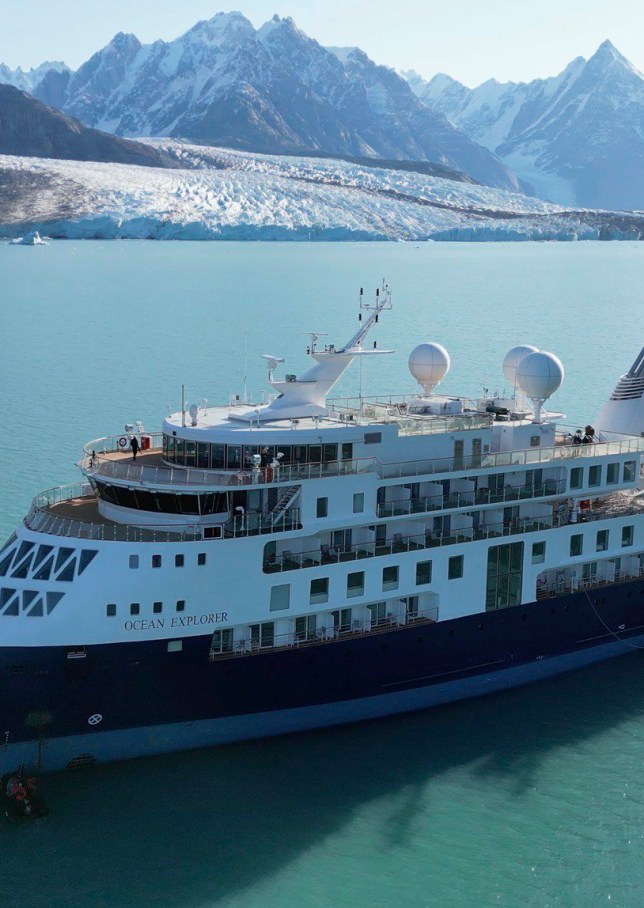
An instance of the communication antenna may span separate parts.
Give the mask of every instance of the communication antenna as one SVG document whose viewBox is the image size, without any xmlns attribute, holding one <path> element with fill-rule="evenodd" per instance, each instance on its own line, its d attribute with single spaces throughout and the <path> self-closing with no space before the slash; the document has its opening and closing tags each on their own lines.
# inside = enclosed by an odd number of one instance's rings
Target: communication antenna
<svg viewBox="0 0 644 908">
<path fill-rule="evenodd" d="M 269 382 L 273 382 L 273 375 L 274 371 L 278 364 L 286 362 L 283 357 L 278 357 L 267 354 L 262 354 L 262 358 L 268 361 L 268 378 Z"/>
</svg>

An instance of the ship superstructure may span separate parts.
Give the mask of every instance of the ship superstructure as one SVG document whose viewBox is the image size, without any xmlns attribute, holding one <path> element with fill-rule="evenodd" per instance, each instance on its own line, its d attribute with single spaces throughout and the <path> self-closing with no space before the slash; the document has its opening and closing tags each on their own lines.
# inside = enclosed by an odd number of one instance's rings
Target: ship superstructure
<svg viewBox="0 0 644 908">
<path fill-rule="evenodd" d="M 81 484 L 40 494 L 22 524 L 0 552 L 0 667 L 3 677 L 0 711 L 4 769 L 24 760 L 46 769 L 293 731 L 415 709 L 520 684 L 625 652 L 644 637 L 644 523 L 638 488 L 644 437 L 587 430 L 584 440 L 542 409 L 564 377 L 557 357 L 526 346 L 512 349 L 503 364 L 513 392 L 475 400 L 437 393 L 450 357 L 438 343 L 420 344 L 410 355 L 410 369 L 423 390 L 402 398 L 331 399 L 332 388 L 355 357 L 387 354 L 367 337 L 392 298 L 384 286 L 370 305 L 361 298 L 359 330 L 344 346 L 324 345 L 312 334 L 306 353 L 313 364 L 303 374 L 274 378 L 281 357 L 266 355 L 274 397 L 258 405 L 236 398 L 219 407 L 189 406 L 165 419 L 161 433 L 149 435 L 132 424 L 122 435 L 91 441 L 84 449 Z"/>
</svg>

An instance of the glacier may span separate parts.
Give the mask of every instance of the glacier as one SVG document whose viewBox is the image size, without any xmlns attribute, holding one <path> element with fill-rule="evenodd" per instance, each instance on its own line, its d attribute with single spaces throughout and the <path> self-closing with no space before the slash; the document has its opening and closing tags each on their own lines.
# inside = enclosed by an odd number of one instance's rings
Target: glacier
<svg viewBox="0 0 644 908">
<path fill-rule="evenodd" d="M 0 234 L 11 239 L 33 229 L 53 238 L 221 240 L 466 240 L 470 241 L 523 240 L 644 239 L 644 214 L 575 210 L 512 192 L 391 167 L 369 166 L 336 159 L 272 155 L 195 145 L 171 139 L 145 140 L 177 161 L 177 169 L 0 155 Z"/>
</svg>

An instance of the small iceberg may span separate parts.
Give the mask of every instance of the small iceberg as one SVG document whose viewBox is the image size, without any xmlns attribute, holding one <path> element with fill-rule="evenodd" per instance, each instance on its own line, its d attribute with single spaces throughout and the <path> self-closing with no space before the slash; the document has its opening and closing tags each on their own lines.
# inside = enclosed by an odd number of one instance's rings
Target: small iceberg
<svg viewBox="0 0 644 908">
<path fill-rule="evenodd" d="M 41 237 L 38 231 L 31 231 L 23 237 L 12 239 L 9 244 L 14 245 L 35 246 L 48 245 L 47 241 Z"/>
</svg>

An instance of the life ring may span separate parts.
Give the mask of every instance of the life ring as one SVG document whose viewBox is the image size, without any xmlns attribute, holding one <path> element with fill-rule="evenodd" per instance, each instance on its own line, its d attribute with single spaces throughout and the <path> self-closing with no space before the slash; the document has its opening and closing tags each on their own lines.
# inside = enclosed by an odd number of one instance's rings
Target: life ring
<svg viewBox="0 0 644 908">
<path fill-rule="evenodd" d="M 119 437 L 119 438 L 117 443 L 119 448 L 123 448 L 127 447 L 128 443 L 128 441 L 127 437 L 123 436 Z"/>
</svg>

